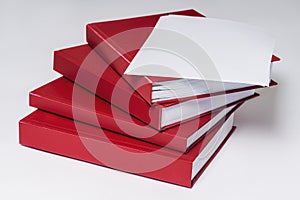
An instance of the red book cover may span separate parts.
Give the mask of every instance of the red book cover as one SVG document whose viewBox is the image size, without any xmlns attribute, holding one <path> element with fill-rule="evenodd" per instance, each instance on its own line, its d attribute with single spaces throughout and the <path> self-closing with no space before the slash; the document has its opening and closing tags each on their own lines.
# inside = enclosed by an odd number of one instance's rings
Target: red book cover
<svg viewBox="0 0 300 200">
<path fill-rule="evenodd" d="M 226 92 L 226 94 L 214 96 L 216 97 L 225 99 L 232 101 L 227 101 L 212 109 L 200 110 L 205 107 L 204 105 L 204 101 L 208 101 L 212 97 L 197 98 L 182 102 L 179 101 L 171 103 L 159 104 L 154 104 L 150 105 L 134 90 L 128 84 L 122 77 L 102 60 L 95 51 L 91 49 L 88 45 L 83 45 L 61 50 L 54 52 L 54 70 L 71 80 L 79 84 L 93 93 L 135 117 L 141 120 L 152 127 L 158 130 L 164 130 L 183 122 L 189 121 L 204 115 L 208 114 L 211 110 L 235 103 L 254 94 L 254 90 L 245 90 Z M 192 113 L 184 115 L 186 111 L 191 112 Z"/>
<path fill-rule="evenodd" d="M 93 23 L 87 25 L 86 30 L 86 36 L 88 44 L 97 51 L 97 52 L 105 61 L 111 65 L 113 69 L 129 83 L 149 104 L 158 103 L 167 103 L 179 100 L 186 100 L 190 98 L 195 98 L 195 96 L 190 96 L 191 94 L 181 97 L 177 97 L 167 99 L 157 100 L 153 97 L 152 91 L 156 89 L 152 86 L 166 81 L 177 80 L 174 78 L 141 76 L 125 75 L 124 73 L 127 68 L 152 31 L 161 16 L 172 14 L 204 17 L 203 15 L 194 10 L 185 10 L 182 11 L 146 16 L 131 18 L 109 21 Z M 250 85 L 240 86 L 238 85 L 229 90 L 238 91 L 242 88 L 245 89 L 253 89 L 261 86 L 248 86 Z M 205 97 L 213 94 L 206 94 L 204 93 L 196 95 L 196 98 Z M 273 56 L 272 61 L 278 61 L 279 57 Z M 215 92 L 217 94 L 223 92 Z"/>
<path fill-rule="evenodd" d="M 193 145 L 201 140 L 209 129 L 225 121 L 241 104 L 231 106 L 196 119 L 168 129 L 160 132 L 152 128 L 139 120 L 131 120 L 131 118 L 128 114 L 113 106 L 107 102 L 99 98 L 95 98 L 91 93 L 68 80 L 62 77 L 55 80 L 31 92 L 30 93 L 30 105 L 37 108 L 86 123 L 133 137 L 158 145 L 179 151 L 184 152 L 188 151 Z M 74 88 L 78 89 L 80 98 L 72 98 L 72 93 Z"/>
<path fill-rule="evenodd" d="M 20 121 L 19 126 L 19 136 L 20 144 L 37 149 L 56 154 L 123 171 L 154 179 L 187 187 L 192 187 L 195 182 L 217 154 L 228 139 L 233 130 L 232 127 L 233 119 L 231 116 L 222 126 L 216 127 L 210 131 L 204 139 L 191 149 L 188 153 L 184 154 L 144 142 L 128 137 L 98 128 L 45 112 L 37 110 Z"/>
</svg>

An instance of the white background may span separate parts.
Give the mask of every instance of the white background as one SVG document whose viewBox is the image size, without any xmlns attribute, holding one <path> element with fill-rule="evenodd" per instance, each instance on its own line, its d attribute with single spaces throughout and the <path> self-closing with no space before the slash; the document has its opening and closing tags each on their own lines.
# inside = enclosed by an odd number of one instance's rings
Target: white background
<svg viewBox="0 0 300 200">
<path fill-rule="evenodd" d="M 30 1 L 0 0 L 0 85 L 1 89 L 0 120 L 0 199 L 87 199 L 214 199 L 243 200 L 264 199 L 299 199 L 300 158 L 299 81 L 300 67 L 299 63 L 300 33 L 300 3 L 296 0 L 249 0 L 245 1 L 235 0 L 192 0 L 188 1 L 170 0 L 146 0 L 68 1 Z M 261 97 L 246 104 L 238 112 L 236 119 L 237 130 L 221 152 L 192 189 L 186 188 L 116 171 L 23 147 L 18 144 L 18 120 L 34 110 L 28 106 L 28 92 L 33 89 L 59 76 L 52 69 L 53 50 L 83 43 L 85 39 L 85 24 L 90 22 L 176 10 L 192 7 L 210 17 L 229 19 L 260 26 L 273 33 L 277 40 L 275 53 L 281 57 L 282 61 L 274 66 L 274 78 L 281 85 L 263 91 Z"/>
</svg>

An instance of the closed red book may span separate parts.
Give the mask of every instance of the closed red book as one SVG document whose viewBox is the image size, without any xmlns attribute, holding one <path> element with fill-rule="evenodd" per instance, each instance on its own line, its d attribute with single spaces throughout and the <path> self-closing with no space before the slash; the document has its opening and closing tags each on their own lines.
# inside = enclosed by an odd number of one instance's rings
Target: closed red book
<svg viewBox="0 0 300 200">
<path fill-rule="evenodd" d="M 71 80 L 79 84 L 93 93 L 128 113 L 144 122 L 157 130 L 163 130 L 177 125 L 180 123 L 192 120 L 210 113 L 210 111 L 239 102 L 241 100 L 243 101 L 254 94 L 254 90 L 229 91 L 225 94 L 192 99 L 183 102 L 179 101 L 171 103 L 159 104 L 153 104 L 149 105 L 133 88 L 129 86 L 127 82 L 115 71 L 109 66 L 87 45 L 82 45 L 76 47 L 55 51 L 54 56 L 54 69 L 61 74 Z"/>
<path fill-rule="evenodd" d="M 20 144 L 37 149 L 72 158 L 123 171 L 183 186 L 190 187 L 193 185 L 227 140 L 233 131 L 232 127 L 233 117 L 228 118 L 224 124 L 211 130 L 204 139 L 195 146 L 186 154 L 163 148 L 125 136 L 91 126 L 52 114 L 38 110 L 20 121 L 19 126 L 19 134 Z"/>
<path fill-rule="evenodd" d="M 180 100 L 187 100 L 190 98 L 200 98 L 221 93 L 225 90 L 228 91 L 238 91 L 241 89 L 252 89 L 260 87 L 254 85 L 234 83 L 223 83 L 222 87 L 214 87 L 219 89 L 207 92 L 206 82 L 202 80 L 184 81 L 180 79 L 161 77 L 141 76 L 125 75 L 124 73 L 127 68 L 152 31 L 160 17 L 165 15 L 172 14 L 204 17 L 203 15 L 194 10 L 185 10 L 176 12 L 168 13 L 117 20 L 93 23 L 87 25 L 86 30 L 86 35 L 88 44 L 97 51 L 100 56 L 121 76 L 135 89 L 148 104 L 163 103 L 168 103 Z M 272 61 L 276 61 L 280 58 L 273 56 Z M 188 90 L 192 88 L 192 92 L 184 92 L 184 90 Z"/>
<path fill-rule="evenodd" d="M 160 132 L 137 120 L 131 120 L 130 115 L 113 106 L 107 102 L 99 98 L 95 98 L 92 94 L 79 86 L 64 78 L 59 78 L 31 92 L 30 93 L 30 105 L 37 108 L 86 123 L 133 137 L 162 146 L 186 153 L 190 148 L 202 139 L 207 131 L 225 121 L 241 104 L 218 110 L 212 113 L 196 119 L 168 129 Z M 79 98 L 72 98 L 72 93 L 74 89 L 78 90 Z"/>
</svg>

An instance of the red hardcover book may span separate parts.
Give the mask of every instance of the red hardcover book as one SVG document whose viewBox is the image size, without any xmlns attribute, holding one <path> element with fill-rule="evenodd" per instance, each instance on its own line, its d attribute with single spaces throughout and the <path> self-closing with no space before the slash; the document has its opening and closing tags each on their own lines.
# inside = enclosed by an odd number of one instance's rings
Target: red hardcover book
<svg viewBox="0 0 300 200">
<path fill-rule="evenodd" d="M 164 130 L 183 122 L 189 121 L 207 114 L 211 111 L 239 101 L 242 99 L 252 96 L 254 94 L 254 90 L 249 90 L 229 91 L 225 94 L 200 98 L 191 99 L 183 102 L 179 101 L 171 103 L 161 104 L 154 104 L 150 105 L 131 87 L 128 84 L 120 75 L 109 66 L 87 45 L 83 45 L 66 49 L 55 51 L 54 56 L 54 70 L 71 80 L 79 84 L 93 93 L 114 105 L 158 130 Z"/>
<path fill-rule="evenodd" d="M 91 93 L 77 85 L 75 85 L 70 81 L 64 78 L 59 78 L 31 92 L 30 93 L 30 105 L 37 108 L 86 123 L 133 137 L 158 145 L 166 147 L 183 152 L 187 152 L 191 147 L 202 139 L 207 131 L 211 128 L 225 121 L 241 104 L 236 105 L 220 110 L 218 110 L 208 115 L 168 129 L 158 133 L 158 131 L 137 120 L 132 120 L 128 114 L 113 106 L 107 102 L 99 98 L 95 98 Z M 74 88 L 79 91 L 80 98 L 72 98 L 72 93 Z"/>
<path fill-rule="evenodd" d="M 126 75 L 124 73 L 127 68 L 152 31 L 160 17 L 165 15 L 172 14 L 204 17 L 203 15 L 194 10 L 186 10 L 177 12 L 167 13 L 117 20 L 94 23 L 88 24 L 86 28 L 86 36 L 88 44 L 97 51 L 100 56 L 108 63 L 112 66 L 114 70 L 128 82 L 141 96 L 149 104 L 174 102 L 180 100 L 187 100 L 190 98 L 201 98 L 209 95 L 222 93 L 224 90 L 229 91 L 238 91 L 241 89 L 250 89 L 259 88 L 260 86 L 246 84 L 230 83 L 223 83 L 222 87 L 215 87 L 216 90 L 208 92 L 206 88 L 206 82 L 202 80 L 184 81 L 180 79 L 161 77 L 140 76 Z M 272 61 L 276 61 L 280 58 L 273 56 Z M 182 91 L 192 88 L 192 92 L 184 92 Z M 213 83 L 217 85 L 221 83 Z M 174 91 L 176 91 L 175 96 Z"/>
<path fill-rule="evenodd" d="M 52 114 L 38 110 L 20 121 L 19 126 L 19 134 L 20 144 L 37 149 L 72 158 L 123 171 L 183 186 L 190 187 L 193 185 L 227 140 L 233 131 L 232 127 L 233 117 L 228 118 L 224 124 L 211 130 L 204 139 L 195 146 L 186 154 L 163 148 L 125 136 L 91 126 Z"/>
</svg>

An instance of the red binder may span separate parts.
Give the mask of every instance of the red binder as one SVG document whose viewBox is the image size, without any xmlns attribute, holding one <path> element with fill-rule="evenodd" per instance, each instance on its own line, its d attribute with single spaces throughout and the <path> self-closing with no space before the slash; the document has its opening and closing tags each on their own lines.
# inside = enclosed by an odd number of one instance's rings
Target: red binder
<svg viewBox="0 0 300 200">
<path fill-rule="evenodd" d="M 206 132 L 211 128 L 225 121 L 241 104 L 235 105 L 225 109 L 221 109 L 200 118 L 181 124 L 181 126 L 176 126 L 160 132 L 137 120 L 133 121 L 127 119 L 131 117 L 126 113 L 111 105 L 107 102 L 99 98 L 95 98 L 92 94 L 79 86 L 64 78 L 59 78 L 35 90 L 30 93 L 30 105 L 37 108 L 80 121 L 96 126 L 123 134 L 143 140 L 158 145 L 170 148 L 182 152 L 186 152 L 204 137 Z M 73 87 L 80 91 L 80 98 L 76 99 L 72 99 L 72 95 Z"/>
<path fill-rule="evenodd" d="M 162 110 L 165 108 L 169 108 L 180 103 L 179 101 L 171 103 L 161 104 L 154 104 L 150 105 L 134 90 L 133 90 L 125 80 L 109 66 L 87 45 L 83 45 L 66 49 L 55 51 L 54 56 L 54 70 L 55 70 L 64 76 L 96 94 L 102 98 L 135 117 L 150 125 L 152 127 L 158 130 L 164 130 L 180 123 L 192 120 L 199 117 L 200 115 L 190 117 L 190 118 L 175 122 L 168 125 L 162 125 Z M 225 92 L 227 94 L 237 94 L 237 92 L 247 91 L 246 90 L 232 91 Z M 200 116 L 204 116 L 209 113 L 202 113 Z M 276 84 L 274 81 L 272 84 Z"/>
<path fill-rule="evenodd" d="M 97 51 L 102 58 L 108 63 L 110 63 L 113 69 L 129 83 L 141 96 L 149 105 L 153 104 L 152 97 L 152 85 L 156 82 L 160 82 L 174 80 L 174 78 L 159 77 L 141 76 L 124 75 L 124 72 L 127 68 L 140 48 L 141 48 L 155 26 L 160 17 L 165 15 L 172 14 L 204 17 L 203 15 L 194 10 L 185 10 L 171 13 L 165 13 L 154 15 L 132 18 L 110 21 L 101 22 L 88 24 L 86 28 L 86 36 L 88 44 Z M 157 103 L 169 103 L 179 100 L 177 99 L 162 100 Z M 190 98 L 196 98 L 193 96 L 191 97 L 184 97 L 178 99 L 180 100 L 187 100 Z M 250 89 L 257 88 L 260 86 L 250 86 L 243 89 Z M 278 61 L 279 57 L 273 56 L 271 61 Z M 195 97 L 198 98 L 208 96 L 208 94 L 202 94 Z M 241 89 L 235 89 L 232 91 L 238 91 Z M 127 50 L 129 49 L 134 49 L 131 51 Z M 130 31 L 130 33 L 126 32 Z"/>
<path fill-rule="evenodd" d="M 101 129 L 78 122 L 75 124 L 73 120 L 37 110 L 20 121 L 19 126 L 19 134 L 20 144 L 37 149 L 68 157 L 127 172 L 187 187 L 192 187 L 192 186 L 228 139 L 232 132 L 232 118 L 227 120 L 222 127 L 217 127 L 209 132 L 206 138 L 201 141 L 186 154 L 184 154 L 137 140 L 108 131 L 100 132 Z M 199 163 L 199 158 L 206 158 L 202 163 Z"/>
</svg>

